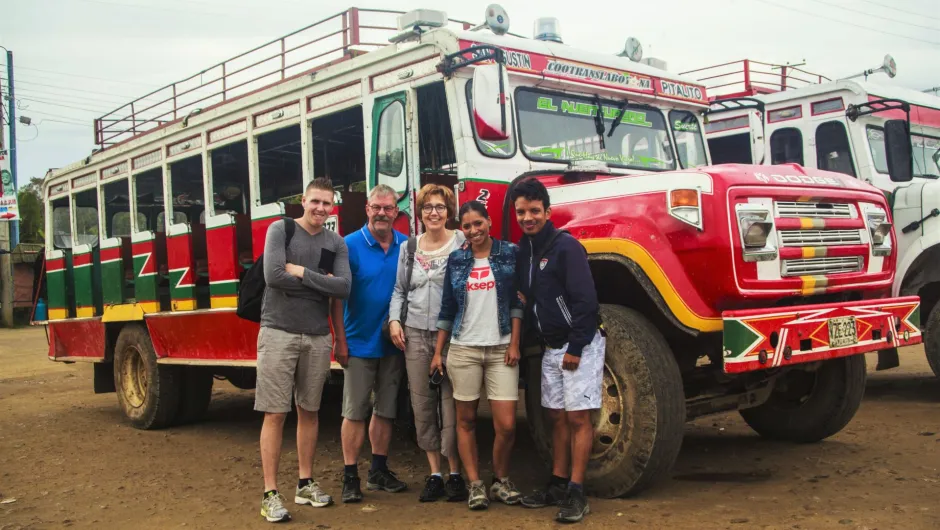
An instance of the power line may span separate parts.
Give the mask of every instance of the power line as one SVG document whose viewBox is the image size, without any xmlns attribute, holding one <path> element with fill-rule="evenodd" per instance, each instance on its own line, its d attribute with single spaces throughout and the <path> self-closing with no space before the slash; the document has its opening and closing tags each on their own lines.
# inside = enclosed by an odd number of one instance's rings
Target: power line
<svg viewBox="0 0 940 530">
<path fill-rule="evenodd" d="M 111 100 L 102 99 L 98 97 L 75 95 L 52 92 L 40 89 L 28 88 L 17 88 L 17 94 L 34 95 L 38 95 L 41 97 L 54 97 L 57 99 L 61 99 L 66 102 L 82 104 L 85 103 L 93 103 L 101 105 L 109 110 L 113 110 L 126 104 Z"/>
<path fill-rule="evenodd" d="M 51 113 L 37 110 L 38 111 L 31 111 L 30 114 L 34 114 L 56 118 L 64 120 L 67 120 L 73 124 L 80 125 L 86 125 L 91 126 L 91 119 L 88 124 L 78 118 Z"/>
<path fill-rule="evenodd" d="M 932 31 L 940 31 L 940 28 L 921 25 L 908 22 L 862 11 L 855 9 L 834 4 L 821 0 L 808 0 L 808 1 L 851 12 L 888 21 L 907 25 Z"/>
<path fill-rule="evenodd" d="M 900 12 L 908 14 L 917 16 L 922 18 L 934 20 L 940 20 L 940 17 L 936 17 L 932 16 L 919 12 L 910 11 L 887 5 L 877 2 L 870 0 L 860 0 L 863 2 L 877 6 L 886 9 L 894 10 Z"/>
<path fill-rule="evenodd" d="M 96 114 L 103 112 L 100 110 L 72 106 L 50 101 L 37 99 L 26 97 L 17 96 L 16 99 L 19 100 L 30 101 L 38 103 L 61 107 L 66 108 L 83 111 L 90 112 Z M 28 112 L 28 109 L 19 109 L 23 112 Z"/>
<path fill-rule="evenodd" d="M 156 85 L 117 80 L 115 79 L 104 78 L 89 76 L 49 70 L 18 66 L 14 65 L 14 71 L 25 70 L 39 72 L 74 78 L 80 78 L 92 80 L 103 81 L 114 83 L 119 83 L 144 87 L 152 89 L 158 88 Z M 0 63 L 0 67 L 6 68 L 5 64 Z"/>
<path fill-rule="evenodd" d="M 135 101 L 143 98 L 136 98 L 132 96 L 129 96 L 104 92 L 83 90 L 59 85 L 52 85 L 27 81 L 17 81 L 18 85 L 20 83 L 28 85 L 39 86 L 74 92 L 80 92 L 98 95 L 104 95 L 121 98 L 126 98 L 127 104 L 131 101 Z M 6 81 L 6 78 L 0 77 L 0 80 Z"/>
<path fill-rule="evenodd" d="M 53 122 L 57 123 L 70 125 L 84 127 L 92 127 L 92 124 L 85 124 L 74 122 L 62 121 L 54 119 L 48 118 L 43 118 L 40 122 L 40 124 L 44 122 Z"/>
<path fill-rule="evenodd" d="M 886 31 L 845 21 L 837 18 L 825 16 L 820 14 L 802 10 L 782 5 L 766 0 L 754 0 L 754 1 L 778 8 L 795 12 L 805 15 L 819 18 L 874 32 L 893 36 L 909 40 L 918 41 L 937 46 L 940 46 L 940 42 L 928 40 L 901 34 Z"/>
</svg>

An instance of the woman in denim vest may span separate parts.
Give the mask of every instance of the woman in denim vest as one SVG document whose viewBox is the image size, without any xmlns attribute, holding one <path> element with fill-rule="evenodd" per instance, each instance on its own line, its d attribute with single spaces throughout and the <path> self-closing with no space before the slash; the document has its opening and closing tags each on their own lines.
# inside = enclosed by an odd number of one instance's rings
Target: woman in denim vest
<svg viewBox="0 0 940 530">
<path fill-rule="evenodd" d="M 468 241 L 450 254 L 445 274 L 436 348 L 430 370 L 442 368 L 442 353 L 449 339 L 450 343 L 446 364 L 446 372 L 452 384 L 457 414 L 457 438 L 460 457 L 471 482 L 468 503 L 471 510 L 487 509 L 489 502 L 487 490 L 479 475 L 475 428 L 477 409 L 483 384 L 492 412 L 495 434 L 493 453 L 494 478 L 488 494 L 509 505 L 521 502 L 521 494 L 509 479 L 509 459 L 514 441 L 520 353 L 519 347 L 523 306 L 517 295 L 517 287 L 514 282 L 518 246 L 489 237 L 491 222 L 485 206 L 476 200 L 462 205 L 459 213 L 460 227 Z"/>
<path fill-rule="evenodd" d="M 460 474 L 455 431 L 455 409 L 450 382 L 445 379 L 439 387 L 440 395 L 429 387 L 428 375 L 437 337 L 437 321 L 440 310 L 446 267 L 450 253 L 464 243 L 465 237 L 460 230 L 448 230 L 445 226 L 446 220 L 454 218 L 456 211 L 456 201 L 452 190 L 436 184 L 427 184 L 417 193 L 416 210 L 420 213 L 425 232 L 417 238 L 413 260 L 410 284 L 407 279 L 408 259 L 408 245 L 401 245 L 396 284 L 392 296 L 389 313 L 389 330 L 393 343 L 404 352 L 418 445 L 427 455 L 431 472 L 419 497 L 420 502 L 430 502 L 445 497 L 450 501 L 463 501 L 467 499 L 467 486 Z M 442 455 L 448 460 L 450 475 L 445 483 L 441 471 Z M 406 297 L 408 302 L 406 315 L 402 314 Z"/>
</svg>

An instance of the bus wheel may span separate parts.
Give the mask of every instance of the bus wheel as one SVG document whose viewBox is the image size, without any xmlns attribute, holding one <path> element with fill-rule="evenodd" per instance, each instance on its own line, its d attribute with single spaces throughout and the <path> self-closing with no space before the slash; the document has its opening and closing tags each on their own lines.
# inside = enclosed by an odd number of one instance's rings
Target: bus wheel
<svg viewBox="0 0 940 530">
<path fill-rule="evenodd" d="M 771 439 L 803 443 L 817 442 L 835 434 L 844 428 L 856 413 L 864 395 L 866 379 L 866 362 L 863 354 L 829 360 L 822 363 L 816 371 L 793 370 L 778 380 L 768 401 L 757 407 L 741 410 L 740 414 L 749 426 L 762 436 Z"/>
<path fill-rule="evenodd" d="M 174 424 L 184 424 L 196 422 L 202 419 L 206 412 L 210 403 L 213 384 L 213 374 L 211 370 L 205 367 L 195 366 L 190 366 L 181 368 L 181 377 L 179 409 Z"/>
<path fill-rule="evenodd" d="M 121 330 L 116 343 L 114 358 L 114 372 L 116 393 L 124 413 L 134 427 L 141 429 L 157 429 L 170 425 L 175 418 L 179 407 L 180 394 L 179 385 L 179 367 L 159 365 L 149 335 L 141 324 L 129 324 Z"/>
<path fill-rule="evenodd" d="M 937 377 L 940 377 L 940 303 L 936 303 L 932 309 L 923 328 L 924 340 L 924 346 L 928 362 L 932 370 Z"/>
<path fill-rule="evenodd" d="M 643 316 L 635 310 L 615 305 L 601 305 L 601 312 L 607 333 L 607 339 L 601 408 L 593 414 L 595 436 L 585 484 L 589 495 L 610 498 L 639 493 L 670 473 L 680 450 L 685 420 L 685 402 L 681 375 L 671 350 L 660 332 Z M 551 426 L 545 421 L 540 404 L 541 358 L 531 358 L 527 368 L 526 401 L 529 427 L 538 452 L 550 462 Z"/>
</svg>

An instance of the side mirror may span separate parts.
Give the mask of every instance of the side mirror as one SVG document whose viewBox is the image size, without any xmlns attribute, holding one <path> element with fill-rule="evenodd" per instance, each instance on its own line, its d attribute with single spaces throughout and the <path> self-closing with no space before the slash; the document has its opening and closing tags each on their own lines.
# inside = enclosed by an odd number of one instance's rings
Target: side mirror
<svg viewBox="0 0 940 530">
<path fill-rule="evenodd" d="M 906 120 L 887 120 L 884 125 L 886 158 L 890 179 L 895 182 L 907 182 L 913 180 L 913 156 L 909 125 Z"/>
<path fill-rule="evenodd" d="M 478 65 L 474 69 L 472 85 L 472 102 L 474 123 L 478 137 L 483 140 L 508 140 L 511 136 L 511 113 L 510 94 L 507 70 L 504 66 L 494 63 Z"/>
</svg>

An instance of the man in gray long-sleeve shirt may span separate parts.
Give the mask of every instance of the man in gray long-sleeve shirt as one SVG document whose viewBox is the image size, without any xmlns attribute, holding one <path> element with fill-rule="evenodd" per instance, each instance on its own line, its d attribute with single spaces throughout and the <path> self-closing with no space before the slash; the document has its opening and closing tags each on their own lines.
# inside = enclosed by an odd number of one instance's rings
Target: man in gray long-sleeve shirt
<svg viewBox="0 0 940 530">
<path fill-rule="evenodd" d="M 350 293 L 351 276 L 345 240 L 323 226 L 332 209 L 334 193 L 329 179 L 315 179 L 306 188 L 303 199 L 304 213 L 300 219 L 273 222 L 267 231 L 263 262 L 266 287 L 263 299 L 258 343 L 255 409 L 265 413 L 260 442 L 265 488 L 261 513 L 268 521 L 277 522 L 291 519 L 277 490 L 277 473 L 285 418 L 290 409 L 292 391 L 298 414 L 297 437 L 300 480 L 295 491 L 295 503 L 322 507 L 332 503 L 332 498 L 321 490 L 311 476 L 318 432 L 318 413 L 324 383 L 329 373 L 332 344 L 329 322 L 330 298 L 346 299 Z M 285 223 L 294 223 L 292 239 L 285 250 Z"/>
</svg>

